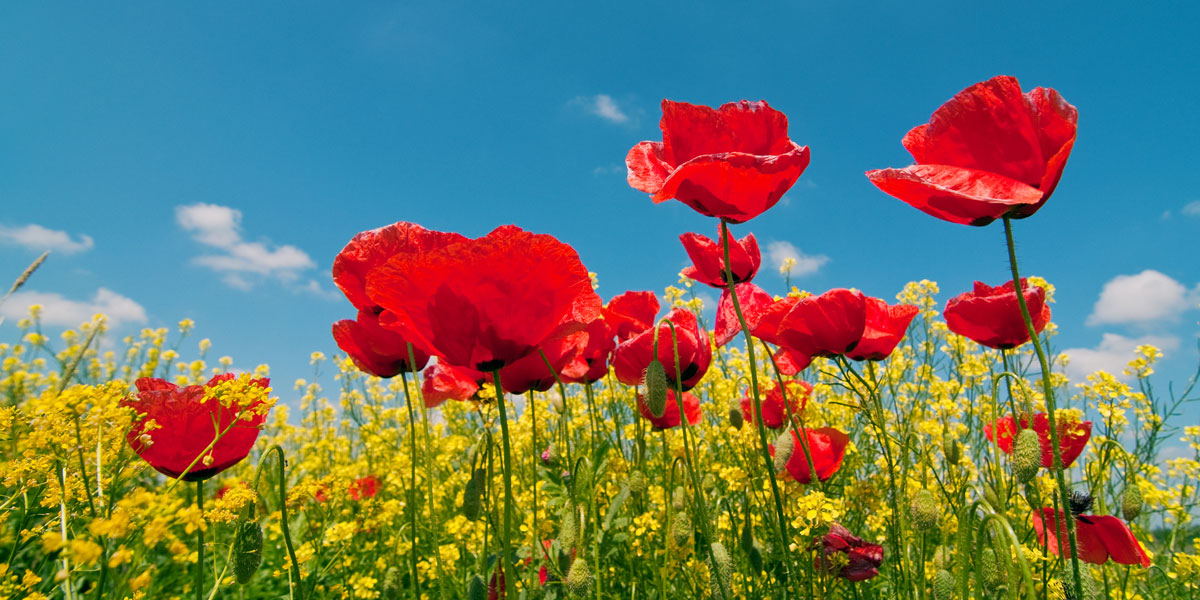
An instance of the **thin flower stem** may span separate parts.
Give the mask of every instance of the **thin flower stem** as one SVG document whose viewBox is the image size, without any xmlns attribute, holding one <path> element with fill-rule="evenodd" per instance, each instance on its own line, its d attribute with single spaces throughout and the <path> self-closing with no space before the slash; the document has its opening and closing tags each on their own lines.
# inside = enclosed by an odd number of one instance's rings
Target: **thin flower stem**
<svg viewBox="0 0 1200 600">
<path fill-rule="evenodd" d="M 501 534 L 502 559 L 501 572 L 511 571 L 512 559 L 510 544 L 510 532 L 512 505 L 513 501 L 511 481 L 511 456 L 507 416 L 500 372 L 498 368 L 493 371 L 493 375 L 497 404 L 499 412 L 502 436 L 503 476 L 505 498 Z M 507 574 L 504 578 L 506 594 L 515 594 L 515 578 Z"/>
<path fill-rule="evenodd" d="M 414 598 L 419 598 L 418 563 L 418 555 L 417 514 L 418 510 L 416 473 L 417 465 L 417 447 L 415 419 L 412 400 L 408 388 L 407 374 L 403 370 L 400 374 L 405 396 L 409 427 L 408 433 L 410 442 L 410 479 L 411 483 L 409 491 L 410 499 L 409 505 L 412 545 L 410 554 L 412 577 L 411 585 Z"/>
<path fill-rule="evenodd" d="M 198 558 L 195 576 L 195 598 L 198 600 L 204 600 L 204 578 L 205 560 L 203 510 L 204 488 L 204 479 L 196 480 L 196 501 L 197 507 L 200 512 L 201 526 L 197 528 L 197 548 Z"/>
<path fill-rule="evenodd" d="M 1059 494 L 1063 505 L 1067 505 L 1069 495 L 1063 466 L 1056 422 L 1056 407 L 1052 384 L 1050 380 L 1050 366 L 1033 323 L 1024 295 L 1024 288 L 1021 283 L 1012 231 L 1011 218 L 1005 215 L 1003 222 L 1010 265 L 1019 308 L 1027 330 L 1039 361 L 1049 424 L 1049 434 L 1053 459 L 1053 470 L 1057 481 Z M 1074 520 L 1066 517 L 1073 577 L 1076 597 L 1083 597 Z"/>
</svg>

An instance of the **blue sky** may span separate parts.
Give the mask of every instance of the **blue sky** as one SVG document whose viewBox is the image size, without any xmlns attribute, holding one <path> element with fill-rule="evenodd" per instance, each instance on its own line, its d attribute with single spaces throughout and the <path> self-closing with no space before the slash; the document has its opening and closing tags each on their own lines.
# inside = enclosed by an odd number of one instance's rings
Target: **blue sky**
<svg viewBox="0 0 1200 600">
<path fill-rule="evenodd" d="M 732 3 L 363 3 L 262 2 L 236 5 L 7 3 L 0 13 L 0 272 L 16 276 L 44 247 L 56 250 L 23 297 L 44 301 L 59 322 L 76 322 L 101 306 L 118 317 L 118 334 L 195 319 L 196 337 L 213 339 L 212 356 L 232 355 L 238 368 L 269 363 L 285 400 L 295 377 L 308 376 L 311 350 L 334 351 L 328 325 L 353 314 L 329 281 L 332 258 L 355 232 L 402 220 L 478 236 L 505 222 L 554 235 L 576 247 L 588 268 L 599 273 L 601 296 L 671 285 L 687 260 L 677 238 L 687 230 L 715 235 L 715 224 L 676 202 L 656 205 L 625 183 L 623 157 L 638 140 L 658 139 L 659 101 L 666 98 L 713 105 L 741 99 L 764 99 L 789 116 L 791 139 L 811 147 L 812 165 L 782 203 L 734 233 L 754 232 L 768 253 L 759 283 L 776 294 L 784 288 L 773 267 L 790 251 L 813 267 L 794 282 L 812 292 L 845 285 L 890 299 L 907 280 L 938 280 L 943 301 L 981 280 L 995 285 L 1008 279 L 1001 227 L 959 227 L 933 219 L 874 189 L 862 172 L 911 162 L 899 139 L 959 89 L 997 74 L 1015 75 L 1025 87 L 1052 86 L 1080 110 L 1079 138 L 1055 196 L 1034 218 L 1016 222 L 1024 273 L 1044 276 L 1057 286 L 1058 346 L 1075 349 L 1076 364 L 1120 365 L 1136 341 L 1156 341 L 1169 352 L 1159 372 L 1182 383 L 1197 362 L 1200 196 L 1194 186 L 1200 119 L 1196 115 L 1197 6 L 1180 3 L 1161 9 L 1114 3 L 1006 3 L 966 12 L 962 3 L 794 3 L 745 7 Z M 12 315 L 0 329 L 0 339 L 15 339 Z M 19 298 L 0 313 L 23 312 Z"/>
</svg>

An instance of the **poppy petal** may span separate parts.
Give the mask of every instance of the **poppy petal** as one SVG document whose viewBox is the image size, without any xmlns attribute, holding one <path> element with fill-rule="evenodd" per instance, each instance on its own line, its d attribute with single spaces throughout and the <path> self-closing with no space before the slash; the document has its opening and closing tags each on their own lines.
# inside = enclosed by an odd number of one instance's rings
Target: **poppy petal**
<svg viewBox="0 0 1200 600">
<path fill-rule="evenodd" d="M 1038 204 L 1043 198 L 1042 192 L 1032 186 L 1004 176 L 982 171 L 943 165 L 914 165 L 903 169 L 886 169 L 869 171 L 865 174 L 879 189 L 930 215 L 955 223 L 981 226 L 1003 216 L 1017 206 Z"/>
<path fill-rule="evenodd" d="M 627 175 L 627 180 L 630 186 L 646 193 L 655 194 L 660 190 L 673 169 L 662 158 L 663 143 L 659 142 L 646 141 L 638 144 L 631 149 L 626 157 Z"/>
<path fill-rule="evenodd" d="M 734 152 L 699 156 L 679 165 L 653 197 L 654 202 L 662 202 L 672 198 L 678 199 L 703 215 L 721 218 L 731 223 L 743 223 L 771 208 L 798 179 L 809 163 L 809 148 L 794 145 L 787 153 L 772 155 L 757 155 Z"/>
<path fill-rule="evenodd" d="M 717 307 L 714 336 L 714 342 L 718 347 L 722 347 L 731 341 L 741 332 L 741 328 L 732 299 L 728 289 L 723 291 Z M 756 317 L 762 313 L 765 308 L 773 303 L 773 298 L 755 284 L 747 282 L 736 285 L 737 297 L 748 326 L 753 330 L 757 322 Z"/>
</svg>

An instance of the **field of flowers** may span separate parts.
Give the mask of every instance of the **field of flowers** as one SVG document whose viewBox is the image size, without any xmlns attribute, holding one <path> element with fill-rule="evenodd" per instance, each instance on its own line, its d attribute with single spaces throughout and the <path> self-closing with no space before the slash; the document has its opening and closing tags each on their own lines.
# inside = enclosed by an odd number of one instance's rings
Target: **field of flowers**
<svg viewBox="0 0 1200 600">
<path fill-rule="evenodd" d="M 231 374 L 231 357 L 210 358 L 210 340 L 191 341 L 192 321 L 106 343 L 103 316 L 53 339 L 44 333 L 34 305 L 18 339 L 0 347 L 0 598 L 470 598 L 827 598 L 933 600 L 980 598 L 1196 598 L 1200 585 L 1200 529 L 1193 525 L 1200 477 L 1200 426 L 1182 419 L 1195 379 L 1163 395 L 1152 383 L 1158 349 L 1142 345 L 1123 374 L 1095 373 L 1084 382 L 1068 382 L 1054 347 L 1053 285 L 1021 274 L 1013 243 L 1020 219 L 1033 216 L 1057 187 L 1075 138 L 1077 111 L 1051 88 L 1023 92 L 1014 78 L 996 77 L 962 91 L 902 138 L 916 165 L 866 173 L 879 189 L 935 217 L 994 237 L 1013 279 L 962 291 L 940 306 L 936 282 L 912 282 L 887 300 L 852 291 L 763 290 L 753 282 L 762 258 L 748 223 L 771 208 L 808 167 L 809 149 L 787 138 L 787 118 L 764 102 L 735 102 L 716 108 L 663 101 L 662 140 L 637 143 L 626 159 L 629 183 L 659 202 L 675 199 L 714 219 L 716 237 L 687 233 L 680 242 L 693 263 L 665 293 L 631 290 L 604 301 L 574 249 L 552 237 L 505 225 L 476 240 L 401 222 L 356 235 L 334 261 L 333 278 L 357 314 L 332 326 L 339 354 L 312 354 L 313 380 L 272 388 L 267 367 Z M 721 290 L 714 322 L 707 322 L 695 286 Z M 1194 456 L 1164 460 L 1161 448 L 1182 439 Z M 36 262 L 12 287 L 36 276 Z"/>
</svg>

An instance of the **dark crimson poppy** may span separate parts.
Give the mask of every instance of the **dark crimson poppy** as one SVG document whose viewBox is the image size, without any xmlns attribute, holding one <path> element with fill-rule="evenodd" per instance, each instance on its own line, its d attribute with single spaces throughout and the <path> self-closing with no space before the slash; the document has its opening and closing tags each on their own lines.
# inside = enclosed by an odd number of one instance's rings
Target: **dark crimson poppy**
<svg viewBox="0 0 1200 600">
<path fill-rule="evenodd" d="M 765 306 L 755 303 L 750 306 L 751 313 L 744 312 L 754 337 L 778 347 L 773 356 L 773 361 L 782 375 L 789 376 L 795 375 L 811 364 L 811 356 L 782 345 L 782 339 L 779 334 L 780 323 L 800 299 L 797 297 L 786 297 Z"/>
<path fill-rule="evenodd" d="M 1024 95 L 1016 78 L 999 76 L 965 89 L 933 113 L 929 123 L 915 127 L 901 141 L 917 163 L 907 168 L 867 171 L 867 176 L 879 189 L 935 217 L 955 223 L 982 226 L 1004 216 L 1023 218 L 1033 215 L 1053 193 L 1075 141 L 1078 112 L 1053 89 L 1038 87 Z"/>
<path fill-rule="evenodd" d="M 628 183 L 634 188 L 650 194 L 655 204 L 676 198 L 701 214 L 720 218 L 731 223 L 745 222 L 771 208 L 795 182 L 809 163 L 809 148 L 796 145 L 787 136 L 787 117 L 762 101 L 729 103 L 717 108 L 663 100 L 662 105 L 663 114 L 660 124 L 663 135 L 663 142 L 646 141 L 640 143 L 627 154 Z"/>
<path fill-rule="evenodd" d="M 699 328 L 696 315 L 690 311 L 682 308 L 675 308 L 666 317 L 675 327 L 680 369 L 676 371 L 671 329 L 665 322 L 658 327 L 658 347 L 657 358 L 662 363 L 671 386 L 678 382 L 684 391 L 689 390 L 697 384 L 706 373 L 712 359 L 712 350 L 707 333 Z M 613 352 L 612 365 L 618 380 L 627 385 L 641 385 L 645 371 L 654 357 L 654 328 L 638 334 L 617 346 Z"/>
<path fill-rule="evenodd" d="M 214 376 L 206 384 L 181 387 L 162 379 L 142 378 L 135 381 L 136 393 L 122 400 L 119 404 L 135 409 L 141 417 L 125 436 L 131 448 L 159 472 L 177 479 L 192 464 L 191 470 L 182 478 L 186 481 L 199 481 L 208 479 L 241 461 L 252 449 L 266 416 L 265 395 L 242 407 L 235 399 L 204 398 L 206 389 L 236 378 L 232 373 Z M 251 379 L 250 384 L 269 391 L 269 379 Z M 220 432 L 225 433 L 213 444 Z M 213 448 L 204 454 L 211 443 Z"/>
<path fill-rule="evenodd" d="M 1077 556 L 1080 560 L 1094 564 L 1103 564 L 1111 558 L 1115 562 L 1127 565 L 1140 565 L 1147 569 L 1152 562 L 1127 525 L 1119 517 L 1110 516 L 1077 514 L 1075 518 Z M 1069 552 L 1068 532 L 1065 514 L 1050 507 L 1032 513 L 1032 523 L 1039 541 L 1050 549 L 1055 555 L 1059 555 L 1059 540 L 1062 540 L 1063 548 Z"/>
<path fill-rule="evenodd" d="M 895 349 L 911 321 L 920 310 L 915 306 L 909 305 L 890 306 L 880 299 L 865 296 L 861 292 L 838 288 L 820 295 L 796 299 L 787 313 L 781 320 L 776 335 L 781 344 L 808 356 L 832 356 L 843 355 L 855 360 L 884 360 Z"/>
<path fill-rule="evenodd" d="M 417 364 L 410 366 L 407 341 L 400 335 L 379 325 L 379 316 L 371 310 L 364 309 L 359 311 L 357 320 L 340 320 L 332 326 L 332 334 L 339 348 L 348 354 L 358 368 L 366 373 L 385 378 L 393 377 L 401 373 L 422 369 L 428 363 L 429 355 L 414 345 L 413 354 Z"/>
<path fill-rule="evenodd" d="M 1092 427 L 1092 421 L 1077 422 L 1068 419 L 1061 413 L 1056 420 L 1057 432 L 1062 460 L 1064 468 L 1070 467 L 1084 450 L 1090 438 Z M 1027 416 L 1021 416 L 1021 429 L 1032 428 L 1038 436 L 1041 449 L 1041 465 L 1045 468 L 1053 468 L 1053 453 L 1049 435 L 1049 421 L 1047 413 L 1035 413 L 1031 427 Z M 988 440 L 998 444 L 1001 450 L 1011 455 L 1016 434 L 1013 416 L 1007 416 L 997 420 L 998 440 L 995 438 L 992 424 L 984 424 L 984 431 Z"/>
<path fill-rule="evenodd" d="M 830 526 L 830 531 L 822 539 L 822 554 L 816 557 L 816 566 L 821 569 L 836 569 L 839 576 L 853 582 L 863 581 L 878 575 L 878 568 L 882 563 L 884 552 L 882 546 L 867 542 L 853 535 L 844 527 L 835 523 Z M 834 558 L 834 554 L 843 554 L 845 558 Z"/>
<path fill-rule="evenodd" d="M 741 326 L 729 290 L 725 288 L 717 305 L 714 335 L 714 343 L 719 347 L 723 346 L 734 339 L 741 330 Z M 737 297 L 748 326 L 753 331 L 761 315 L 774 301 L 772 297 L 753 283 L 746 282 L 735 285 Z"/>
<path fill-rule="evenodd" d="M 581 346 L 587 344 L 587 332 L 577 332 L 566 337 L 546 342 L 542 349 L 554 370 L 553 372 L 548 368 L 540 353 L 536 351 L 501 369 L 501 384 L 506 392 L 513 394 L 523 394 L 531 390 L 546 391 L 556 384 L 556 373 L 563 377 L 580 377 L 587 371 L 587 365 L 579 355 Z"/>
<path fill-rule="evenodd" d="M 1014 284 L 1011 280 L 1001 286 L 993 288 L 976 280 L 972 292 L 964 293 L 948 301 L 943 314 L 949 329 L 956 334 L 969 338 L 982 345 L 997 349 L 1009 349 L 1028 342 L 1030 338 L 1020 310 Z M 1051 311 L 1045 300 L 1044 288 L 1028 284 L 1026 279 L 1022 278 L 1021 284 L 1025 300 L 1036 332 L 1040 333 L 1050 321 Z"/>
<path fill-rule="evenodd" d="M 784 404 L 784 394 L 777 382 L 761 399 L 761 407 L 764 425 L 769 428 L 776 429 L 783 427 L 787 422 L 789 417 L 789 410 Z M 790 414 L 797 414 L 805 408 L 813 387 L 805 381 L 787 381 L 787 405 L 790 409 Z M 751 395 L 751 390 L 747 389 L 745 394 L 740 401 L 742 413 L 745 420 L 751 423 L 756 423 L 753 399 Z"/>
<path fill-rule="evenodd" d="M 845 456 L 845 450 L 849 440 L 848 435 L 836 428 L 827 427 L 817 429 L 805 428 L 806 439 L 816 473 L 820 481 L 828 481 L 840 468 Z M 786 469 L 793 479 L 802 484 L 812 484 L 812 479 L 805 453 L 794 428 L 791 432 L 794 442 L 793 451 L 786 465 Z M 774 454 L 773 444 L 770 452 Z"/>
<path fill-rule="evenodd" d="M 358 479 L 351 483 L 348 489 L 348 494 L 351 499 L 356 500 L 362 500 L 373 497 L 377 494 L 379 486 L 379 482 L 375 475 L 368 475 Z"/>
<path fill-rule="evenodd" d="M 724 250 L 720 242 L 695 233 L 685 233 L 679 237 L 694 266 L 684 268 L 682 273 L 687 277 L 715 288 L 727 288 L 725 268 Z M 761 254 L 755 236 L 751 233 L 741 240 L 731 239 L 729 249 L 732 275 L 735 283 L 749 282 L 754 278 L 761 264 Z"/>
<path fill-rule="evenodd" d="M 479 371 L 472 369 L 450 365 L 439 360 L 423 371 L 422 395 L 427 408 L 434 408 L 449 400 L 464 401 L 474 396 L 479 389 L 480 383 L 486 379 L 485 375 Z"/>
<path fill-rule="evenodd" d="M 515 226 L 502 226 L 481 238 L 462 241 L 414 255 L 397 256 L 367 274 L 367 295 L 386 311 L 380 323 L 454 364 L 489 371 L 507 366 L 532 353 L 547 342 L 581 330 L 600 314 L 601 301 L 592 289 L 591 280 L 574 249 L 551 236 L 526 232 Z"/>
<path fill-rule="evenodd" d="M 503 600 L 506 596 L 506 585 L 505 576 L 502 563 L 497 565 L 489 581 L 488 588 L 488 600 Z"/>
<path fill-rule="evenodd" d="M 668 389 L 664 412 L 661 417 L 655 417 L 645 403 L 644 394 L 638 393 L 638 407 L 640 414 L 652 424 L 654 430 L 661 430 L 681 426 L 680 414 L 674 390 Z M 685 391 L 682 396 L 684 412 L 687 417 L 689 425 L 695 425 L 699 423 L 702 417 L 702 411 L 697 396 Z"/>
<path fill-rule="evenodd" d="M 604 319 L 595 319 L 586 329 L 587 343 L 579 349 L 577 359 L 582 360 L 586 370 L 580 375 L 565 373 L 564 381 L 572 383 L 593 383 L 605 377 L 609 371 L 608 366 L 609 357 L 615 347 L 614 334 Z"/>
<path fill-rule="evenodd" d="M 602 310 L 603 318 L 619 342 L 623 342 L 637 334 L 652 327 L 660 307 L 659 301 L 654 292 L 648 291 L 627 291 L 612 298 Z"/>
<path fill-rule="evenodd" d="M 366 295 L 366 276 L 371 270 L 384 264 L 393 257 L 403 255 L 416 255 L 468 239 L 458 233 L 433 231 L 412 223 L 398 222 L 391 225 L 357 234 L 351 240 L 335 258 L 332 269 L 334 282 L 356 308 L 370 310 L 378 314 L 380 307 Z"/>
</svg>

